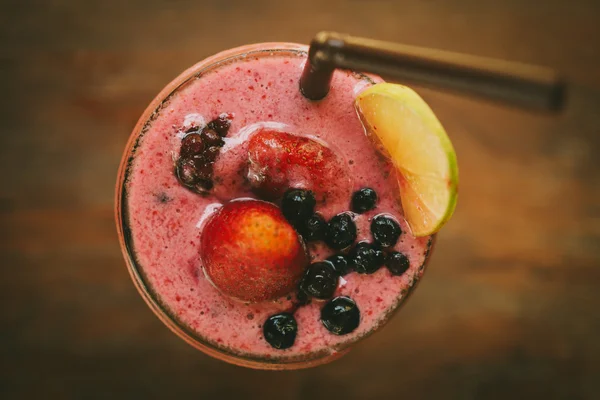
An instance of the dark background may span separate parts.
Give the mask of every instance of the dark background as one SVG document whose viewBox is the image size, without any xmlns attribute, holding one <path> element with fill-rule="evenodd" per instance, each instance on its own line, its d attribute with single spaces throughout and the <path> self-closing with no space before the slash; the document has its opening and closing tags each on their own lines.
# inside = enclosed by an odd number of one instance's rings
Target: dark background
<svg viewBox="0 0 600 400">
<path fill-rule="evenodd" d="M 184 398 L 310 399 L 355 398 L 463 399 L 541 398 L 550 399 L 600 399 L 600 104 L 600 1 L 357 0 L 247 1 L 35 1 L 0 1 L 0 169 L 3 177 L 0 187 L 0 399 Z M 429 90 L 419 90 L 447 128 L 458 154 L 462 181 L 457 213 L 441 234 L 426 278 L 409 303 L 386 328 L 331 365 L 296 372 L 262 372 L 226 365 L 191 348 L 165 328 L 144 304 L 130 280 L 119 250 L 113 216 L 113 189 L 121 153 L 136 120 L 154 95 L 183 69 L 220 50 L 252 42 L 291 41 L 306 43 L 321 29 L 337 30 L 374 38 L 552 66 L 563 71 L 572 83 L 567 111 L 557 117 L 529 113 Z"/>
</svg>

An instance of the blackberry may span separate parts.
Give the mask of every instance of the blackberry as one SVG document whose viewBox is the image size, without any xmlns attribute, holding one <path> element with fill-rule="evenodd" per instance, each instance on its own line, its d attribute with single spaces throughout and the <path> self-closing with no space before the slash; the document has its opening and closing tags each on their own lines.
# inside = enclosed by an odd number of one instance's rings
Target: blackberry
<svg viewBox="0 0 600 400">
<path fill-rule="evenodd" d="M 180 151 L 180 156 L 185 158 L 190 157 L 194 155 L 199 154 L 204 150 L 205 146 L 200 134 L 196 133 L 188 133 L 182 140 Z"/>
<path fill-rule="evenodd" d="M 179 181 L 187 188 L 199 194 L 204 194 L 211 190 L 214 186 L 213 177 L 213 164 L 220 151 L 221 147 L 224 145 L 224 141 L 216 129 L 228 129 L 223 121 L 218 119 L 210 122 L 213 125 L 204 127 L 200 132 L 200 127 L 191 127 L 186 131 L 187 135 L 182 140 L 180 150 L 180 157 L 176 163 L 175 173 Z"/>
<path fill-rule="evenodd" d="M 226 136 L 230 127 L 231 123 L 226 114 L 221 114 L 220 116 L 213 120 L 208 123 L 208 128 L 213 130 L 217 133 L 222 137 Z"/>
<path fill-rule="evenodd" d="M 196 183 L 192 189 L 194 191 L 199 194 L 205 194 L 209 191 L 214 187 L 214 183 L 212 180 L 208 179 L 201 179 Z"/>
<path fill-rule="evenodd" d="M 202 194 L 213 188 L 212 175 L 213 167 L 212 163 L 200 158 L 192 157 L 194 158 L 178 158 L 176 165 L 176 175 L 183 186 L 197 193 Z"/>
<path fill-rule="evenodd" d="M 188 158 L 182 157 L 177 160 L 176 167 L 176 175 L 179 180 L 184 186 L 188 187 L 192 187 L 198 180 L 198 175 L 196 169 L 196 164 L 194 158 Z"/>
<path fill-rule="evenodd" d="M 213 146 L 219 148 L 223 146 L 224 142 L 220 135 L 214 130 L 209 128 L 205 128 L 200 134 L 202 141 L 207 148 Z"/>
<path fill-rule="evenodd" d="M 213 162 L 217 159 L 216 158 L 220 152 L 220 147 L 215 146 L 211 146 L 209 147 L 204 149 L 204 151 L 199 155 L 195 157 L 200 158 L 207 160 L 209 162 Z"/>
<path fill-rule="evenodd" d="M 190 126 L 185 132 L 186 134 L 195 133 L 199 133 L 201 129 L 199 126 Z"/>
</svg>

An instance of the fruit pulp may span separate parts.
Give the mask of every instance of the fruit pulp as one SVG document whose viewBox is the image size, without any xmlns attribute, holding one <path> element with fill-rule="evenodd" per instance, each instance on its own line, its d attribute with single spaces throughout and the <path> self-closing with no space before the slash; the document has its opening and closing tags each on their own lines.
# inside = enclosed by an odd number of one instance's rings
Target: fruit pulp
<svg viewBox="0 0 600 400">
<path fill-rule="evenodd" d="M 353 104 L 358 93 L 380 79 L 343 71 L 335 71 L 330 94 L 322 101 L 312 102 L 304 98 L 299 91 L 298 82 L 306 57 L 306 46 L 275 43 L 233 49 L 208 59 L 191 68 L 166 87 L 150 105 L 134 129 L 124 156 L 117 185 L 117 218 L 122 247 L 134 281 L 152 309 L 174 332 L 199 349 L 226 361 L 257 368 L 295 368 L 317 364 L 335 358 L 351 345 L 383 324 L 406 297 L 422 273 L 432 242 L 432 237 L 413 238 L 404 219 L 398 193 L 398 182 L 393 165 L 372 146 L 355 112 Z M 205 277 L 198 252 L 203 223 L 210 212 L 224 202 L 241 197 L 255 197 L 246 180 L 248 138 L 261 129 L 274 129 L 312 138 L 327 145 L 341 158 L 348 173 L 341 179 L 329 182 L 338 194 L 319 203 L 316 208 L 326 219 L 349 210 L 352 193 L 364 187 L 374 188 L 379 198 L 376 209 L 355 216 L 358 233 L 357 241 L 371 241 L 370 220 L 377 214 L 388 214 L 397 219 L 404 233 L 392 250 L 407 254 L 411 267 L 401 276 L 392 276 L 386 267 L 369 276 L 353 272 L 343 277 L 334 296 L 350 296 L 362 311 L 359 327 L 348 335 L 336 336 L 327 331 L 319 319 L 323 302 L 313 301 L 294 312 L 299 327 L 295 344 L 287 350 L 274 349 L 263 339 L 261 327 L 270 315 L 289 310 L 295 301 L 293 293 L 272 302 L 246 304 L 223 296 Z M 232 114 L 231 128 L 214 166 L 215 186 L 208 196 L 197 195 L 180 185 L 173 171 L 183 132 L 191 126 L 208 121 L 223 113 Z M 335 253 L 322 243 L 318 242 L 308 246 L 312 261 L 320 261 Z"/>
</svg>

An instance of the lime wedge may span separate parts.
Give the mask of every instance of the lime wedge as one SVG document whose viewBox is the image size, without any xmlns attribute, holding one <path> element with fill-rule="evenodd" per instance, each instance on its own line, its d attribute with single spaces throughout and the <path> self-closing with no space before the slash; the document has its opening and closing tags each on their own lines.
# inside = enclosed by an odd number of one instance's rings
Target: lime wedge
<svg viewBox="0 0 600 400">
<path fill-rule="evenodd" d="M 355 105 L 360 119 L 365 127 L 367 134 L 382 153 L 391 159 L 398 172 L 400 187 L 400 196 L 406 219 L 414 236 L 426 236 L 437 232 L 451 216 L 456 206 L 458 185 L 458 170 L 456 156 L 450 140 L 441 124 L 430 108 L 420 96 L 410 88 L 396 84 L 380 83 L 366 89 L 356 98 Z"/>
</svg>

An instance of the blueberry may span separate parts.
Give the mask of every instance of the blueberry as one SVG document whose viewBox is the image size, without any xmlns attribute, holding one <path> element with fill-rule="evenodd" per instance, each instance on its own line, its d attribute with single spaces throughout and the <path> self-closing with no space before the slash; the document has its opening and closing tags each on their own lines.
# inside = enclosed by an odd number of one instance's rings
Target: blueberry
<svg viewBox="0 0 600 400">
<path fill-rule="evenodd" d="M 345 296 L 341 296 L 333 299 L 324 306 L 321 311 L 321 321 L 327 330 L 337 335 L 344 335 L 352 332 L 358 327 L 360 320 L 360 312 L 355 302 L 350 298 Z"/>
<path fill-rule="evenodd" d="M 363 274 L 371 274 L 377 271 L 380 267 L 384 265 L 386 257 L 384 252 L 376 245 L 371 244 L 367 242 L 359 242 L 352 250 L 349 255 L 350 263 L 356 272 Z"/>
<path fill-rule="evenodd" d="M 276 314 L 268 318 L 264 324 L 263 329 L 263 333 L 266 341 L 273 347 L 277 349 L 286 349 L 290 347 L 294 344 L 297 333 L 297 322 L 292 314 L 284 312 L 285 313 Z"/>
<path fill-rule="evenodd" d="M 350 270 L 350 268 L 348 260 L 346 256 L 339 254 L 337 255 L 333 255 L 326 259 L 326 261 L 329 261 L 333 266 L 336 272 L 339 276 L 343 276 L 347 274 Z"/>
<path fill-rule="evenodd" d="M 202 139 L 200 134 L 196 133 L 188 133 L 182 140 L 180 151 L 180 157 L 190 157 L 203 151 L 205 147 Z"/>
<path fill-rule="evenodd" d="M 282 205 L 282 212 L 288 221 L 290 221 L 293 225 L 298 226 L 306 221 L 313 215 L 316 202 L 313 192 L 309 190 L 299 189 L 289 189 L 283 194 Z"/>
<path fill-rule="evenodd" d="M 298 226 L 299 231 L 303 237 L 307 242 L 322 240 L 324 239 L 327 226 L 325 219 L 319 214 L 315 213 L 305 221 Z"/>
<path fill-rule="evenodd" d="M 374 241 L 381 245 L 383 247 L 391 247 L 395 245 L 402 233 L 399 223 L 390 217 L 383 215 L 377 215 L 371 223 L 371 230 Z"/>
<path fill-rule="evenodd" d="M 375 208 L 378 197 L 376 193 L 373 189 L 366 187 L 354 192 L 351 203 L 351 207 L 353 211 L 361 214 L 367 211 L 371 210 Z"/>
<path fill-rule="evenodd" d="M 205 147 L 211 147 L 211 146 L 219 148 L 223 146 L 224 142 L 220 135 L 214 130 L 209 128 L 205 128 L 200 135 Z"/>
<path fill-rule="evenodd" d="M 222 137 L 226 136 L 230 127 L 231 123 L 231 122 L 224 113 L 217 118 L 213 120 L 208 123 L 208 128 L 213 130 L 215 131 Z"/>
<path fill-rule="evenodd" d="M 327 299 L 333 296 L 338 284 L 338 277 L 331 263 L 327 262 L 316 262 L 309 266 L 302 279 L 300 285 L 301 290 L 313 297 L 319 299 Z"/>
<path fill-rule="evenodd" d="M 296 298 L 296 302 L 298 306 L 306 305 L 310 303 L 310 298 L 306 292 L 303 290 L 301 289 L 297 291 Z"/>
<path fill-rule="evenodd" d="M 351 245 L 356 240 L 357 234 L 356 226 L 350 214 L 346 213 L 342 213 L 335 216 L 329 221 L 325 239 L 326 243 L 333 249 L 343 249 Z"/>
<path fill-rule="evenodd" d="M 409 269 L 410 263 L 408 258 L 405 254 L 398 252 L 392 252 L 388 257 L 386 264 L 387 267 L 393 275 L 401 275 Z"/>
</svg>

